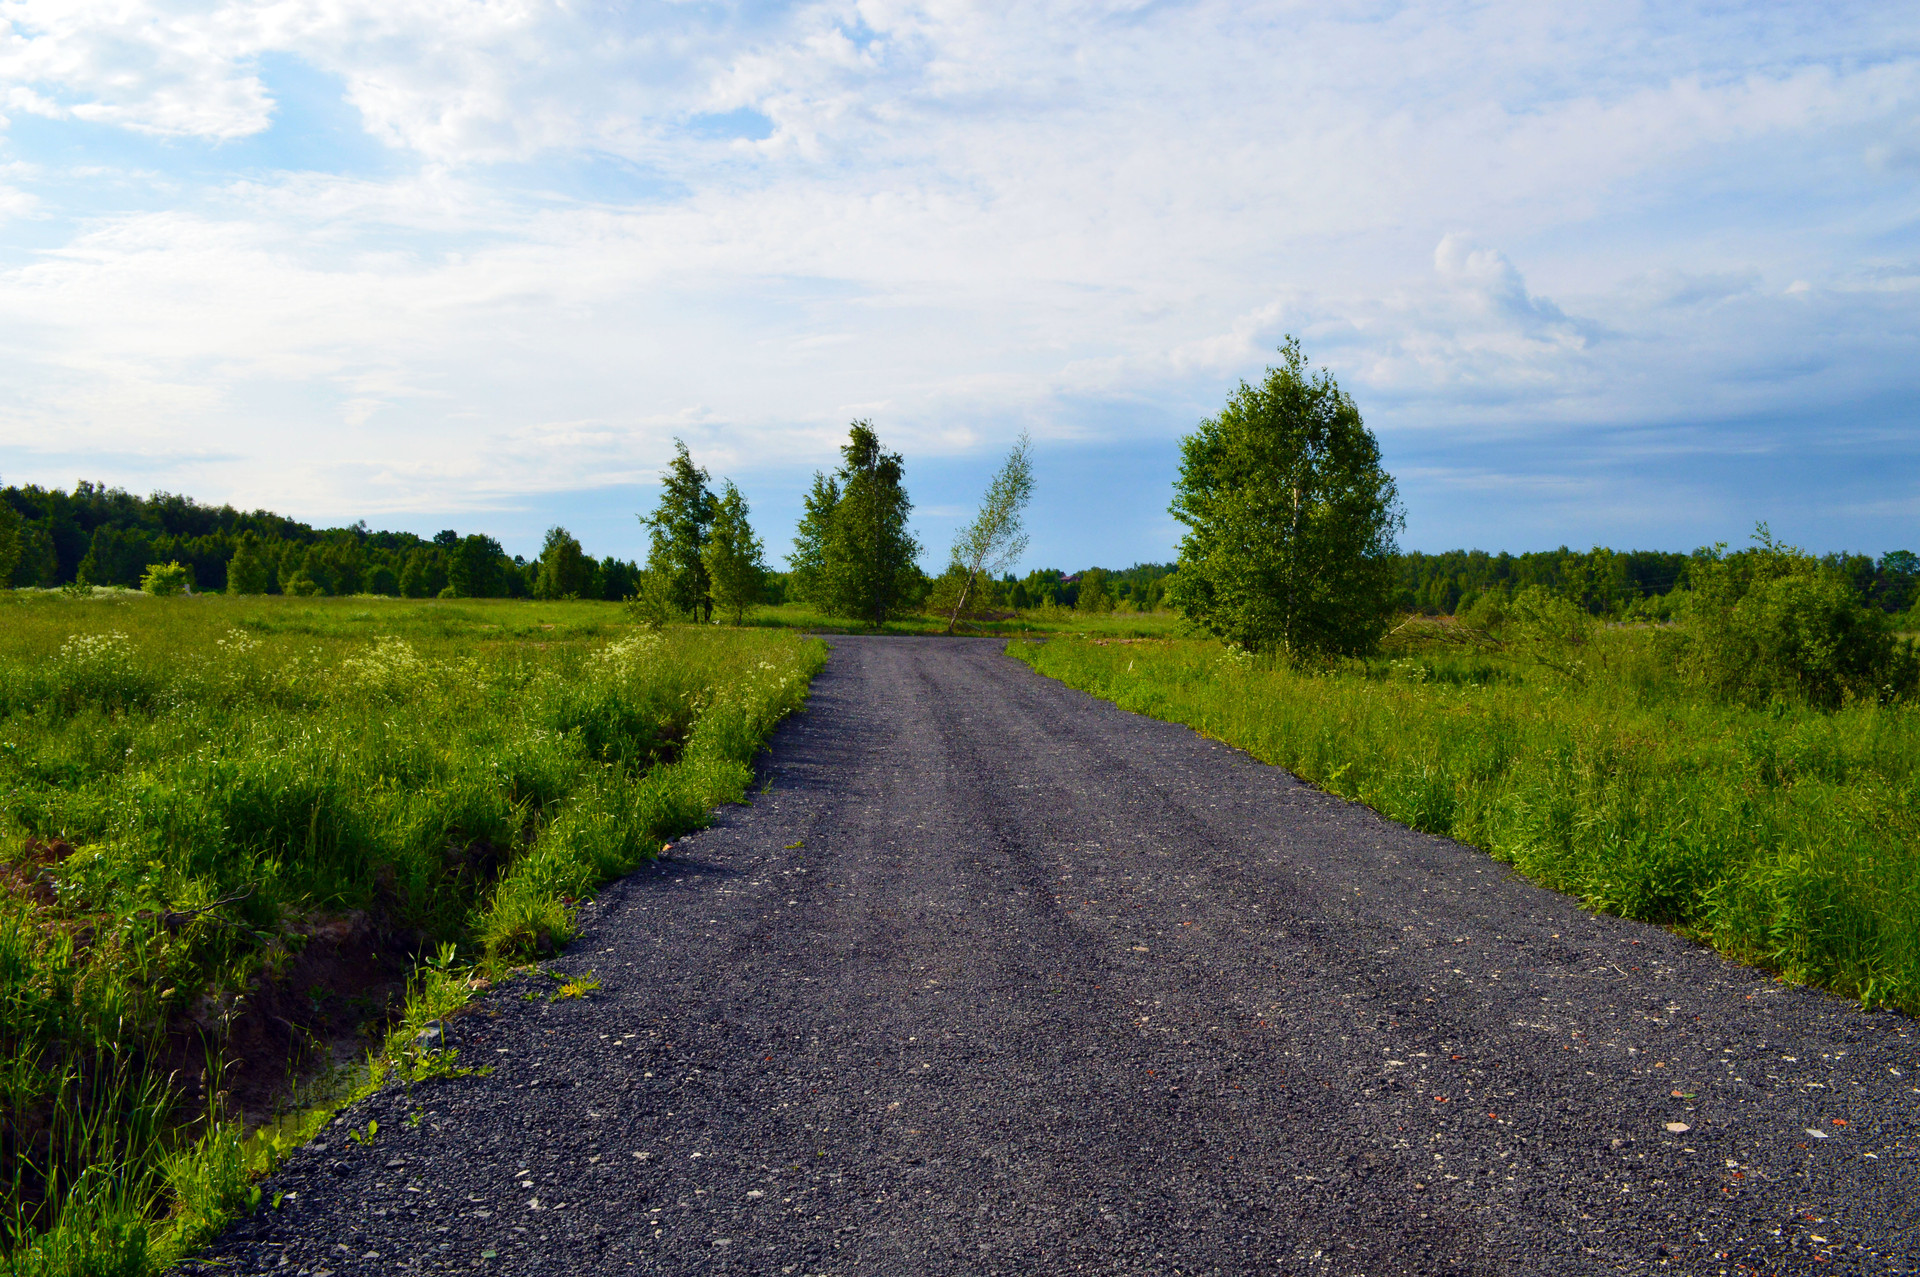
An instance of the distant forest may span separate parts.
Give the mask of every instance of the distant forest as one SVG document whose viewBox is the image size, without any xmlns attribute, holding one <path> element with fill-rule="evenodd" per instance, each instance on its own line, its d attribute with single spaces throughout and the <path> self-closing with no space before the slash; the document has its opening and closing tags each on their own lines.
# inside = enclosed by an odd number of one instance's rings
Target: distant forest
<svg viewBox="0 0 1920 1277">
<path fill-rule="evenodd" d="M 71 583 L 136 587 L 148 565 L 176 561 L 190 568 L 196 590 L 226 590 L 233 556 L 244 544 L 264 571 L 267 593 L 380 594 L 414 597 L 531 597 L 536 591 L 540 562 L 508 555 L 493 537 L 447 530 L 428 540 L 411 533 L 370 530 L 365 523 L 323 530 L 265 510 L 245 512 L 163 492 L 144 497 L 82 481 L 70 493 L 31 485 L 0 488 L 0 498 L 17 514 L 21 550 L 10 584 L 16 587 L 55 587 Z M 1480 595 L 1542 586 L 1604 616 L 1665 616 L 1674 590 L 1686 590 L 1693 554 L 1662 551 L 1571 550 L 1566 548 L 1520 554 L 1460 550 L 1441 553 L 1406 552 L 1399 556 L 1400 604 L 1409 611 L 1448 615 Z M 985 604 L 1016 608 L 1050 605 L 1087 611 L 1161 609 L 1172 564 L 1137 564 L 1126 569 L 1039 570 L 993 583 Z M 1882 555 L 1830 554 L 1823 561 L 1852 584 L 1863 599 L 1889 613 L 1910 612 L 1920 600 L 1920 557 L 1903 549 Z M 588 597 L 619 601 L 635 593 L 643 575 L 641 565 L 609 556 L 592 563 Z M 773 573 L 766 601 L 782 602 L 785 573 Z"/>
<path fill-rule="evenodd" d="M 342 594 L 365 593 L 408 596 L 525 597 L 533 595 L 539 563 L 508 555 L 492 536 L 444 531 L 428 540 L 411 533 L 370 530 L 363 521 L 346 528 L 321 529 L 263 510 L 244 512 L 161 492 L 145 498 L 83 481 L 70 493 L 29 485 L 0 489 L 0 497 L 19 515 L 20 553 L 10 583 L 16 587 L 50 587 L 75 583 L 136 588 L 149 564 L 177 561 L 190 569 L 196 590 L 226 590 L 233 556 L 244 546 L 266 570 L 261 583 L 269 593 Z M 610 557 L 593 561 L 590 596 L 618 601 L 634 593 L 641 573 L 635 563 Z"/>
</svg>

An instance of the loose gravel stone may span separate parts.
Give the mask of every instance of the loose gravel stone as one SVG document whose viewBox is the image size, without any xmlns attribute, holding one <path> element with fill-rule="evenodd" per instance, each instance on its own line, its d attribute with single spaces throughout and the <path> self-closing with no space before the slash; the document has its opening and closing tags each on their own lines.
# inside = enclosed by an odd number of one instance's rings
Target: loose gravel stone
<svg viewBox="0 0 1920 1277">
<path fill-rule="evenodd" d="M 601 979 L 588 998 L 552 1001 L 544 973 L 502 986 L 457 1022 L 462 1061 L 492 1073 L 383 1092 L 346 1112 L 266 1186 L 266 1208 L 236 1226 L 198 1266 L 313 1276 L 407 1272 L 814 1274 L 1911 1273 L 1920 1254 L 1912 1021 L 1771 981 L 1657 929 L 1589 914 L 1468 848 L 1394 825 L 1185 729 L 1128 714 L 1035 675 L 987 641 L 841 638 L 803 714 L 776 734 L 762 792 L 583 910 L 581 938 L 544 967 Z"/>
</svg>

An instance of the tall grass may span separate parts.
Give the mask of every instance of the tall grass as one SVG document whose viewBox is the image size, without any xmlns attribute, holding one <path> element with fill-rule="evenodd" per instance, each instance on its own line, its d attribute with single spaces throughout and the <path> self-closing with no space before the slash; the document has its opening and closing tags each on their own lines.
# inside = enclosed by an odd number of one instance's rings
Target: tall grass
<svg viewBox="0 0 1920 1277">
<path fill-rule="evenodd" d="M 791 633 L 708 629 L 636 630 L 613 605 L 0 595 L 0 1186 L 0 1272 L 150 1272 L 247 1201 L 246 1157 L 222 1076 L 227 1033 L 313 943 L 378 934 L 407 952 L 511 962 L 550 948 L 570 934 L 573 904 L 600 882 L 631 869 L 748 785 L 753 754 L 775 721 L 799 705 L 825 648 Z"/>
<path fill-rule="evenodd" d="M 1871 1004 L 1920 1012 L 1920 713 L 1910 706 L 1851 705 L 1830 714 L 1778 702 L 1763 709 L 1735 709 L 1700 699 L 1662 672 L 1659 634 L 1614 629 L 1589 648 L 1581 683 L 1496 657 L 1415 656 L 1334 673 L 1297 673 L 1206 642 L 1011 644 L 1009 651 L 1037 670 L 1135 711 L 1191 726 L 1415 828 L 1475 844 L 1543 885 L 1572 893 L 1597 910 L 1670 926 L 1796 982 L 1816 984 Z"/>
</svg>

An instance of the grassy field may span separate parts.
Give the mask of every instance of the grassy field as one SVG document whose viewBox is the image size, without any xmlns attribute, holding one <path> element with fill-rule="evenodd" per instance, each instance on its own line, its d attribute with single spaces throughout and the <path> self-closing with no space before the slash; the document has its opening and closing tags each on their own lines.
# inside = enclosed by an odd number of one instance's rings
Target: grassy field
<svg viewBox="0 0 1920 1277">
<path fill-rule="evenodd" d="M 452 1055 L 409 1049 L 420 1022 L 460 1001 L 471 976 L 543 953 L 568 935 L 572 903 L 744 793 L 754 754 L 773 724 L 801 703 L 825 646 L 793 632 L 686 627 L 646 633 L 611 604 L 20 594 L 0 596 L 0 1193 L 0 1272 L 149 1272 L 193 1245 L 249 1201 L 249 1177 L 272 1147 L 242 1136 L 333 1043 L 387 1039 L 416 1074 L 457 1068 Z"/>
<path fill-rule="evenodd" d="M 1302 674 L 1199 640 L 1013 642 L 1009 651 L 1041 672 L 1138 712 L 1188 725 L 1409 825 L 1477 845 L 1542 884 L 1574 894 L 1595 909 L 1673 927 L 1743 961 L 1877 1005 L 1920 1013 L 1920 710 L 1859 704 L 1829 714 L 1780 704 L 1748 711 L 1703 701 L 1665 669 L 1656 633 L 1614 627 L 1588 648 L 1581 682 L 1495 655 L 1417 650 L 1331 674 Z"/>
</svg>

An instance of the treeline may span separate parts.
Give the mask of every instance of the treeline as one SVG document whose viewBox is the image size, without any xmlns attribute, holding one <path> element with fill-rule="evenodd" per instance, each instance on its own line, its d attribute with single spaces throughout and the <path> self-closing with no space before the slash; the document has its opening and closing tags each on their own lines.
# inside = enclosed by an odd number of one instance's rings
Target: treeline
<svg viewBox="0 0 1920 1277">
<path fill-rule="evenodd" d="M 1036 569 L 1017 579 L 1009 573 L 994 584 L 983 602 L 985 606 L 1024 610 L 1041 606 L 1089 612 L 1134 611 L 1155 611 L 1164 609 L 1167 584 L 1173 570 L 1173 564 L 1138 563 L 1129 568 L 1112 570 L 1095 567 L 1071 574 L 1058 569 Z"/>
<path fill-rule="evenodd" d="M 1718 560 L 1714 552 L 1617 551 L 1600 547 L 1581 553 L 1563 546 L 1556 550 L 1519 554 L 1459 550 L 1437 554 L 1408 552 L 1398 555 L 1399 604 L 1403 611 L 1452 615 L 1469 609 L 1485 596 L 1509 599 L 1528 587 L 1537 587 L 1582 606 L 1590 615 L 1620 619 L 1635 617 L 1669 619 L 1682 595 L 1693 592 L 1700 567 Z M 1861 554 L 1828 554 L 1818 560 L 1822 570 L 1847 583 L 1865 604 L 1890 614 L 1908 613 L 1920 599 L 1920 556 L 1901 549 L 1876 558 Z"/>
<path fill-rule="evenodd" d="M 552 553 L 532 561 L 507 554 L 493 537 L 446 530 L 427 540 L 409 532 L 372 531 L 363 520 L 345 528 L 320 529 L 262 509 L 244 513 L 228 505 L 210 506 L 167 492 L 145 497 L 83 481 L 71 493 L 29 485 L 0 488 L 0 580 L 14 587 L 55 587 L 73 584 L 138 588 L 152 565 L 179 562 L 194 589 L 266 594 L 323 595 L 367 593 L 411 597 L 577 597 L 619 600 L 634 595 L 641 571 L 634 562 L 585 556 L 571 537 L 559 532 L 572 551 Z M 555 580 L 554 563 L 564 568 L 565 581 Z"/>
<path fill-rule="evenodd" d="M 381 594 L 408 597 L 567 597 L 621 601 L 646 592 L 648 567 L 667 578 L 672 611 L 707 615 L 710 589 L 701 556 L 720 501 L 681 450 L 669 475 L 665 508 L 646 521 L 656 541 L 648 566 L 610 556 L 595 560 L 563 528 L 550 531 L 538 559 L 508 555 L 492 536 L 443 531 L 429 540 L 411 533 L 371 530 L 365 522 L 324 530 L 263 509 L 245 512 L 163 492 L 144 497 L 85 481 L 69 492 L 29 485 L 0 488 L 0 582 L 16 587 L 55 587 L 71 584 L 138 587 L 152 565 L 178 562 L 194 590 L 301 595 Z M 1535 586 L 1577 604 L 1595 617 L 1669 619 L 1694 588 L 1699 565 L 1714 560 L 1705 553 L 1562 548 L 1521 554 L 1461 550 L 1393 555 L 1399 610 L 1453 616 Z M 1138 563 L 1125 569 L 1038 569 L 977 582 L 967 604 L 970 613 L 1051 608 L 1088 612 L 1166 610 L 1175 569 L 1172 563 Z M 1911 613 L 1920 603 L 1920 555 L 1900 549 L 1883 555 L 1829 554 L 1818 560 L 1826 573 L 1846 582 L 1866 605 L 1888 614 Z M 957 590 L 957 567 L 930 579 L 911 561 L 893 566 L 892 608 L 934 607 Z M 810 545 L 828 545 L 828 511 L 845 520 L 843 486 L 852 482 L 856 503 L 862 499 L 864 452 L 840 474 L 818 476 Z M 754 602 L 776 605 L 791 597 L 833 602 L 824 577 L 803 558 L 799 573 L 760 569 Z M 899 474 L 889 474 L 883 487 L 905 501 Z M 904 525 L 905 506 L 890 515 Z"/>
</svg>

